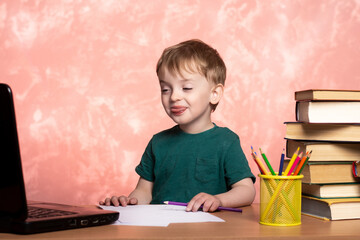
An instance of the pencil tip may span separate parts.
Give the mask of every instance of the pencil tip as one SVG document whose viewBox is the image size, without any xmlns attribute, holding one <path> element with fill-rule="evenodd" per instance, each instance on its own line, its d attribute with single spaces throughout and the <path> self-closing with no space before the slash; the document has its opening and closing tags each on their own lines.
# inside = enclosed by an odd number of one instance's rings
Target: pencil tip
<svg viewBox="0 0 360 240">
<path fill-rule="evenodd" d="M 169 201 L 165 201 L 162 203 L 167 204 L 169 203 Z"/>
</svg>

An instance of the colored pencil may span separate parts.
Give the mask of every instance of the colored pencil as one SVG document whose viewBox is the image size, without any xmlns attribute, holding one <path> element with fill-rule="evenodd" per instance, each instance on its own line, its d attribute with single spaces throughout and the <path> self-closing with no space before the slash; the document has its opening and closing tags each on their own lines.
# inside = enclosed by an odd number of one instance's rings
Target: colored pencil
<svg viewBox="0 0 360 240">
<path fill-rule="evenodd" d="M 264 173 L 261 168 L 257 161 L 256 162 L 256 158 L 253 152 L 252 151 L 251 155 L 254 161 L 258 167 L 259 170 L 261 174 L 265 174 Z"/>
<path fill-rule="evenodd" d="M 261 174 L 265 174 L 264 173 L 259 164 L 256 160 L 256 156 L 255 158 L 253 147 L 251 145 L 251 155 L 254 161 L 258 167 L 259 170 Z"/>
<path fill-rule="evenodd" d="M 237 212 L 242 212 L 242 209 L 236 208 L 232 208 L 219 206 L 217 209 L 218 210 L 232 211 Z M 164 204 L 171 205 L 183 206 L 187 206 L 189 204 L 181 202 L 180 202 L 164 201 Z M 199 207 L 202 208 L 202 207 L 203 206 Z"/>
<path fill-rule="evenodd" d="M 297 176 L 304 163 L 309 153 L 308 151 L 306 154 L 301 160 L 296 168 L 294 172 L 294 177 L 296 174 Z"/>
<path fill-rule="evenodd" d="M 255 159 L 259 165 L 262 170 L 263 174 L 266 175 L 270 175 L 265 166 L 262 162 L 260 158 L 257 156 L 256 152 L 254 152 Z"/>
<path fill-rule="evenodd" d="M 266 168 L 262 162 L 257 156 L 256 152 L 254 152 L 254 150 L 252 146 L 251 145 L 252 155 L 255 161 L 260 169 L 260 172 L 265 175 L 269 175 L 269 173 Z"/>
<path fill-rule="evenodd" d="M 302 153 L 303 155 L 302 151 L 297 157 L 293 163 L 287 175 L 288 176 L 290 176 L 292 172 L 293 172 L 295 168 L 298 164 L 300 160 L 302 157 Z"/>
<path fill-rule="evenodd" d="M 282 176 L 283 168 L 284 159 L 285 155 L 285 149 L 283 149 L 283 151 L 281 155 L 280 163 L 278 175 L 281 176 Z"/>
<path fill-rule="evenodd" d="M 251 145 L 251 150 L 253 154 L 254 152 L 254 150 L 252 146 Z"/>
<path fill-rule="evenodd" d="M 261 154 L 263 159 L 264 159 L 265 162 L 268 167 L 268 168 L 270 171 L 272 175 L 276 175 L 272 167 L 265 154 L 265 153 L 262 152 L 261 148 L 259 148 Z"/>
<path fill-rule="evenodd" d="M 290 161 L 286 169 L 285 168 L 285 172 L 284 175 L 287 176 L 290 170 L 290 169 L 292 166 L 297 157 L 297 155 L 299 151 L 300 147 L 298 147 L 296 151 L 294 153 L 291 159 L 290 160 Z"/>
<path fill-rule="evenodd" d="M 308 161 L 311 156 L 312 150 L 311 150 L 306 159 L 298 174 L 300 175 L 301 173 Z"/>
</svg>

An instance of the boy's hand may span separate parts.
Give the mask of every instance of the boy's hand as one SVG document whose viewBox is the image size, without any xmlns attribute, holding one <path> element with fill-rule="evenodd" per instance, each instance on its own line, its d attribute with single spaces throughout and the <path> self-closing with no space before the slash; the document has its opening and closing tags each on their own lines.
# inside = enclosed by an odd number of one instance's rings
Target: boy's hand
<svg viewBox="0 0 360 240">
<path fill-rule="evenodd" d="M 221 202 L 219 198 L 213 195 L 212 195 L 205 193 L 199 193 L 191 199 L 186 208 L 186 211 L 194 211 L 192 212 L 198 211 L 201 206 L 202 206 L 202 210 L 205 212 L 213 212 L 217 210 L 220 205 L 221 207 Z"/>
<path fill-rule="evenodd" d="M 110 206 L 111 205 L 116 206 L 116 207 L 121 205 L 122 206 L 124 207 L 128 205 L 136 205 L 138 202 L 137 198 L 131 198 L 121 195 L 123 196 L 119 196 L 121 197 L 114 196 L 110 198 L 106 198 L 104 201 L 100 201 L 99 204 L 102 205 Z"/>
</svg>

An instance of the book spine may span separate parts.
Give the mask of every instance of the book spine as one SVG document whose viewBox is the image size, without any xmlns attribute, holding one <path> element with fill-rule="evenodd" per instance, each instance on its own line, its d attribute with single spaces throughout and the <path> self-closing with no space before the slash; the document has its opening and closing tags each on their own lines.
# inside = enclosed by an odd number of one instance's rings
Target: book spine
<svg viewBox="0 0 360 240">
<path fill-rule="evenodd" d="M 295 108 L 295 113 L 296 121 L 299 121 L 299 103 L 297 100 Z"/>
</svg>

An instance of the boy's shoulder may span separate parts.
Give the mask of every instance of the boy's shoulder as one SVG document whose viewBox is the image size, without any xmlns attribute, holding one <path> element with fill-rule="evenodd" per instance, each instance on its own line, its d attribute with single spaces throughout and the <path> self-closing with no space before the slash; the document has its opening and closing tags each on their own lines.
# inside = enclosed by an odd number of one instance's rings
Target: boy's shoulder
<svg viewBox="0 0 360 240">
<path fill-rule="evenodd" d="M 168 139 L 172 139 L 175 136 L 181 134 L 182 131 L 181 130 L 178 125 L 175 125 L 175 126 L 168 129 L 163 130 L 153 135 L 152 140 L 153 141 L 165 140 L 166 142 Z"/>
<path fill-rule="evenodd" d="M 217 130 L 227 134 L 236 135 L 237 135 L 236 133 L 227 127 L 222 127 L 215 124 L 215 127 Z"/>
<path fill-rule="evenodd" d="M 168 129 L 163 130 L 153 135 L 156 137 L 157 136 L 163 136 L 176 133 L 181 132 L 181 130 L 178 125 L 176 125 Z"/>
<path fill-rule="evenodd" d="M 215 125 L 215 129 L 216 127 L 217 132 L 225 137 L 230 138 L 234 138 L 238 139 L 239 137 L 236 133 L 227 127 L 222 127 Z"/>
</svg>

